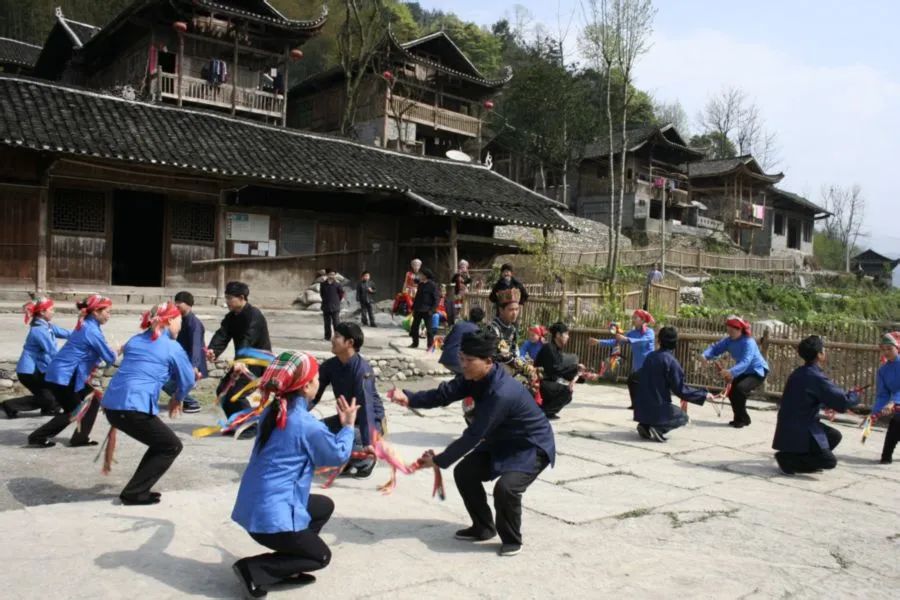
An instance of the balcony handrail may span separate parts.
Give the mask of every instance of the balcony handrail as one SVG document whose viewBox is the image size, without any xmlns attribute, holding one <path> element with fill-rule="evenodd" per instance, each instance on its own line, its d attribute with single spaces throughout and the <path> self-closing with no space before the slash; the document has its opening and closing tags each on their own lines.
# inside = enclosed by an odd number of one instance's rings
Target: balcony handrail
<svg viewBox="0 0 900 600">
<path fill-rule="evenodd" d="M 272 116 L 281 116 L 285 99 L 284 95 L 251 88 L 235 86 L 231 84 L 213 85 L 204 79 L 188 75 L 182 75 L 181 80 L 181 100 L 225 108 L 230 108 L 232 104 L 232 95 L 234 95 L 234 106 L 236 110 Z M 177 98 L 179 94 L 178 87 L 178 74 L 161 71 L 157 71 L 156 76 L 159 82 L 159 92 L 162 97 L 169 98 Z"/>
</svg>

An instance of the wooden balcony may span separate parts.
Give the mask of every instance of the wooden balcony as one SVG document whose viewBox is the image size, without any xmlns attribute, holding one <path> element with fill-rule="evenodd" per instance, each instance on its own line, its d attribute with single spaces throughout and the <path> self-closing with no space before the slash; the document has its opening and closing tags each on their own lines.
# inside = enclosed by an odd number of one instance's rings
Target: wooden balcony
<svg viewBox="0 0 900 600">
<path fill-rule="evenodd" d="M 754 217 L 750 206 L 746 206 L 736 210 L 733 223 L 735 227 L 742 228 L 762 229 L 764 220 Z"/>
<path fill-rule="evenodd" d="M 390 98 L 389 104 L 390 116 L 402 115 L 403 120 L 433 128 L 437 131 L 447 131 L 470 137 L 478 137 L 481 123 L 479 119 L 456 112 L 426 104 L 410 99 L 395 95 Z"/>
<path fill-rule="evenodd" d="M 227 109 L 231 109 L 233 104 L 237 112 L 281 118 L 285 100 L 283 95 L 249 88 L 235 87 L 229 83 L 214 86 L 203 79 L 184 75 L 181 84 L 181 102 Z M 162 98 L 179 99 L 178 77 L 175 73 L 157 72 L 158 93 Z"/>
</svg>

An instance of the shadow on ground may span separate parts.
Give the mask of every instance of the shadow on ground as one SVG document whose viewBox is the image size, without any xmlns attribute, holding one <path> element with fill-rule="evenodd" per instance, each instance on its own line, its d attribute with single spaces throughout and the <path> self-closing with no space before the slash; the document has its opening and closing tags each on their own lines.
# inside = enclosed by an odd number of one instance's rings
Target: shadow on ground
<svg viewBox="0 0 900 600">
<path fill-rule="evenodd" d="M 111 500 L 118 497 L 118 491 L 109 484 L 97 484 L 88 488 L 67 488 L 48 479 L 42 478 L 23 477 L 10 479 L 7 484 L 7 488 L 16 501 L 26 506 L 37 506 L 49 504 L 77 502 L 96 500 Z"/>
<path fill-rule="evenodd" d="M 335 517 L 326 525 L 325 532 L 339 528 L 344 531 L 338 536 L 340 542 L 359 544 L 374 544 L 392 540 L 416 539 L 426 545 L 430 551 L 441 553 L 451 553 L 496 552 L 500 542 L 498 536 L 485 543 L 476 543 L 454 539 L 454 531 L 466 527 L 468 523 L 456 523 L 432 519 L 384 519 Z"/>
</svg>

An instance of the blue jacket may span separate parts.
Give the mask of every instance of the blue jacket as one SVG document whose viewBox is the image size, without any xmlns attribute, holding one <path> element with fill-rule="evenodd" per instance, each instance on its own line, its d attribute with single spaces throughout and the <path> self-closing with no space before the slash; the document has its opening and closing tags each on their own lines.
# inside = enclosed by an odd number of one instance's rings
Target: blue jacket
<svg viewBox="0 0 900 600">
<path fill-rule="evenodd" d="M 248 464 L 242 478 L 231 518 L 250 533 L 266 533 L 295 532 L 307 529 L 310 521 L 307 507 L 314 470 L 319 467 L 337 467 L 349 461 L 354 439 L 353 427 L 344 427 L 336 434 L 332 434 L 324 424 L 309 413 L 306 399 L 298 395 L 288 402 L 288 414 L 285 429 L 274 428 L 265 446 L 260 448 L 260 437 L 256 439 Z M 271 406 L 262 413 L 260 422 L 264 421 Z"/>
<path fill-rule="evenodd" d="M 58 352 L 57 339 L 68 339 L 72 331 L 57 326 L 41 318 L 35 318 L 31 323 L 30 329 L 26 339 L 22 353 L 16 367 L 16 372 L 23 374 L 46 373 L 50 363 Z"/>
<path fill-rule="evenodd" d="M 205 327 L 199 318 L 193 312 L 189 312 L 182 320 L 182 326 L 178 336 L 177 341 L 187 354 L 194 368 L 199 370 L 203 378 L 208 377 L 208 372 L 204 339 L 205 335 Z"/>
<path fill-rule="evenodd" d="M 376 421 L 383 422 L 384 418 L 384 408 L 382 400 L 375 386 L 375 376 L 369 364 L 358 352 L 346 364 L 342 364 L 337 357 L 332 357 L 320 365 L 319 372 L 320 387 L 316 397 L 316 403 L 321 399 L 326 387 L 331 384 L 335 397 L 344 396 L 348 403 L 355 398 L 359 407 L 356 419 L 356 426 L 360 431 L 362 446 L 370 445 L 370 432 Z"/>
<path fill-rule="evenodd" d="M 641 329 L 632 329 L 624 334 L 627 339 L 626 343 L 631 344 L 632 368 L 632 373 L 641 369 L 647 356 L 654 351 L 655 345 L 655 333 L 653 329 L 649 327 Z M 611 347 L 614 346 L 619 342 L 614 338 L 609 339 L 604 339 L 599 341 L 599 345 Z"/>
<path fill-rule="evenodd" d="M 787 380 L 779 408 L 776 428 L 772 447 L 776 450 L 793 453 L 806 453 L 810 451 L 810 435 L 814 438 L 821 448 L 829 449 L 828 441 L 819 419 L 819 412 L 822 407 L 830 408 L 842 413 L 860 401 L 856 392 L 846 392 L 829 379 L 818 365 L 804 365 L 794 370 Z"/>
<path fill-rule="evenodd" d="M 499 365 L 495 365 L 487 376 L 479 382 L 467 381 L 461 375 L 433 390 L 418 392 L 403 391 L 408 397 L 410 407 L 424 409 L 445 406 L 470 396 L 475 400 L 474 419 L 464 433 L 433 460 L 444 470 L 471 451 L 489 453 L 493 477 L 516 471 L 534 473 L 538 447 L 545 452 L 551 464 L 555 463 L 555 444 L 553 431 L 548 420 L 526 388 L 511 376 Z"/>
<path fill-rule="evenodd" d="M 124 354 L 120 367 L 111 380 L 100 404 L 106 409 L 141 412 L 153 415 L 159 413 L 158 402 L 160 392 L 164 384 L 171 379 L 177 383 L 176 399 L 182 400 L 193 387 L 195 382 L 194 369 L 182 347 L 165 330 L 157 340 L 152 340 L 150 330 L 132 337 L 124 346 Z"/>
<path fill-rule="evenodd" d="M 519 356 L 522 358 L 530 357 L 532 361 L 536 360 L 537 356 L 544 344 L 543 341 L 533 342 L 530 340 L 526 340 L 519 349 Z"/>
<path fill-rule="evenodd" d="M 115 363 L 117 353 L 107 344 L 100 325 L 93 316 L 88 316 L 83 322 L 81 329 L 72 332 L 67 342 L 52 360 L 47 370 L 45 380 L 52 383 L 67 386 L 74 380 L 74 387 L 76 391 L 83 389 L 88 382 L 88 378 L 92 370 L 99 364 L 101 360 L 111 365 Z"/>
<path fill-rule="evenodd" d="M 872 409 L 873 413 L 881 412 L 890 402 L 894 402 L 896 406 L 900 406 L 900 358 L 893 361 L 887 362 L 878 369 L 876 379 L 876 392 L 875 403 Z"/>
<path fill-rule="evenodd" d="M 683 400 L 703 405 L 707 395 L 707 390 L 684 385 L 684 371 L 671 350 L 659 350 L 651 353 L 646 359 L 638 373 L 638 384 L 634 402 L 634 421 L 649 425 L 666 423 L 676 417 L 679 409 L 672 404 L 672 393 Z"/>
<path fill-rule="evenodd" d="M 727 353 L 735 360 L 735 365 L 729 370 L 735 379 L 741 375 L 754 374 L 765 379 L 769 369 L 769 365 L 763 357 L 755 340 L 752 336 L 744 335 L 736 340 L 726 337 L 708 347 L 703 353 L 703 357 L 709 361 Z"/>
<path fill-rule="evenodd" d="M 458 373 L 461 369 L 459 355 L 462 339 L 465 334 L 478 332 L 480 328 L 478 325 L 470 321 L 463 320 L 456 323 L 452 328 L 444 340 L 442 353 L 439 362 L 451 370 Z"/>
</svg>

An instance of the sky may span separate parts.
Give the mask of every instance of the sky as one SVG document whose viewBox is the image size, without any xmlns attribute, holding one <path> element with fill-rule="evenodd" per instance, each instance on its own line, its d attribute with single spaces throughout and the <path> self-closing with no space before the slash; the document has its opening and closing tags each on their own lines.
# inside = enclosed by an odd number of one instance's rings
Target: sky
<svg viewBox="0 0 900 600">
<path fill-rule="evenodd" d="M 870 247 L 887 256 L 900 258 L 900 205 L 894 195 L 900 181 L 900 158 L 893 155 L 900 128 L 900 37 L 895 32 L 900 19 L 900 2 L 893 0 L 819 1 L 807 0 L 655 0 L 657 12 L 650 51 L 636 65 L 636 85 L 661 101 L 680 101 L 696 129 L 696 117 L 709 95 L 728 86 L 739 86 L 757 103 L 768 127 L 777 132 L 781 161 L 775 169 L 786 174 L 779 186 L 820 203 L 821 186 L 860 184 L 866 201 L 865 238 L 857 243 L 863 248 Z M 551 33 L 568 30 L 565 44 L 572 60 L 578 60 L 577 38 L 584 21 L 580 0 L 418 0 L 423 7 L 455 12 L 460 18 L 486 26 L 514 14 L 513 7 L 520 4 Z"/>
</svg>

